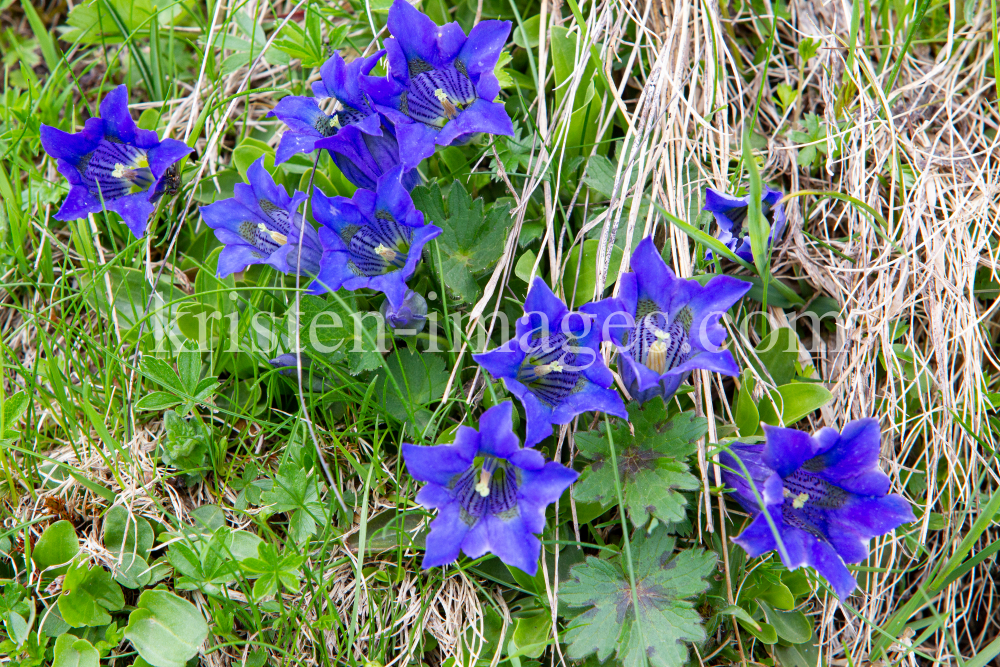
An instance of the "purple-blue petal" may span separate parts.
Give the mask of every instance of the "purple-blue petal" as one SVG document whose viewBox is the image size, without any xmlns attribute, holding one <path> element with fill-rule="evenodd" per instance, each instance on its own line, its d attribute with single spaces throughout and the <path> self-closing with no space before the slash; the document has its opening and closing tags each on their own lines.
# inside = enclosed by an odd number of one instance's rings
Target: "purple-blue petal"
<svg viewBox="0 0 1000 667">
<path fill-rule="evenodd" d="M 816 444 L 811 436 L 807 433 L 789 428 L 764 425 L 764 430 L 766 437 L 766 443 L 762 457 L 764 464 L 774 470 L 782 477 L 788 477 L 816 454 Z"/>
</svg>

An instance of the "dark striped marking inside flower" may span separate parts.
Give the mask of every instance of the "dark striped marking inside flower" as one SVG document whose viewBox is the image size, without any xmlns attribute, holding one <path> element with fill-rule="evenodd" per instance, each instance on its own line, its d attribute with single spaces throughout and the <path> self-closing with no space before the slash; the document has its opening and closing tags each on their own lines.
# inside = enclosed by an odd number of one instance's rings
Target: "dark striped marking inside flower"
<svg viewBox="0 0 1000 667">
<path fill-rule="evenodd" d="M 782 480 L 784 500 L 782 506 L 782 514 L 784 522 L 793 527 L 803 530 L 820 539 L 828 540 L 826 511 L 839 509 L 848 501 L 847 492 L 819 476 L 799 469 Z"/>
<path fill-rule="evenodd" d="M 525 359 L 518 373 L 517 379 L 529 389 L 541 402 L 550 407 L 556 407 L 569 395 L 581 390 L 585 386 L 587 381 L 578 368 L 579 360 L 577 355 L 567 350 L 575 341 L 564 334 L 558 333 L 543 336 L 536 332 L 532 336 Z"/>
<path fill-rule="evenodd" d="M 442 127 L 477 99 L 475 88 L 462 61 L 456 59 L 452 65 L 441 68 L 436 68 L 419 58 L 408 61 L 410 80 L 408 88 L 401 96 L 400 111 L 416 121 L 435 127 Z"/>
<path fill-rule="evenodd" d="M 744 224 L 748 214 L 749 206 L 742 206 L 742 207 L 730 209 L 725 212 L 725 216 L 733 223 L 730 231 L 734 238 L 742 238 L 749 235 L 749 230 L 744 228 Z M 761 205 L 762 213 L 768 223 L 773 225 L 774 219 L 774 211 L 768 202 L 762 200 Z"/>
<path fill-rule="evenodd" d="M 148 160 L 146 151 L 135 146 L 121 142 L 118 138 L 107 134 L 98 144 L 94 151 L 83 156 L 78 163 L 77 167 L 92 194 L 108 201 L 116 200 L 127 195 L 146 191 L 154 182 L 154 176 L 148 166 Z"/>
<path fill-rule="evenodd" d="M 374 219 L 366 226 L 347 226 L 341 233 L 341 237 L 347 247 L 349 256 L 348 265 L 351 271 L 358 276 L 371 277 L 385 274 L 401 269 L 406 265 L 409 249 L 412 242 L 413 230 L 396 222 L 391 214 L 383 210 L 377 210 Z"/>
<path fill-rule="evenodd" d="M 692 350 L 689 339 L 689 332 L 693 317 L 690 308 L 685 307 L 679 311 L 672 321 L 668 324 L 665 315 L 651 299 L 643 298 L 638 301 L 635 327 L 629 334 L 627 347 L 633 359 L 661 375 L 681 365 L 691 357 Z"/>
<path fill-rule="evenodd" d="M 467 526 L 472 527 L 485 516 L 492 515 L 506 521 L 516 517 L 518 513 L 518 492 L 521 482 L 519 469 L 505 461 L 491 456 L 486 456 L 481 465 L 474 465 L 454 478 L 450 485 L 461 508 L 461 519 Z"/>
</svg>

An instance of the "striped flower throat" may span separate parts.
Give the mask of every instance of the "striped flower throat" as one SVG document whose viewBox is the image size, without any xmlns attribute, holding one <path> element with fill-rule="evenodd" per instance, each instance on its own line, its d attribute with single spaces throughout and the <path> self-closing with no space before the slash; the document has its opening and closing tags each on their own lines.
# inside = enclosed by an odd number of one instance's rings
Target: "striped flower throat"
<svg viewBox="0 0 1000 667">
<path fill-rule="evenodd" d="M 809 470 L 815 460 L 806 462 L 801 469 L 782 479 L 782 491 L 784 499 L 782 506 L 782 515 L 785 523 L 825 540 L 826 515 L 828 511 L 841 508 L 847 501 L 848 493 Z"/>
<path fill-rule="evenodd" d="M 731 209 L 724 214 L 732 221 L 732 226 L 730 232 L 734 238 L 740 239 L 749 236 L 749 230 L 744 226 L 749 210 L 749 206 L 742 206 L 742 207 Z M 761 208 L 762 214 L 769 224 L 773 226 L 775 211 L 767 201 L 761 201 Z"/>
<path fill-rule="evenodd" d="M 155 181 L 153 174 L 149 167 L 147 154 L 145 150 L 122 142 L 113 137 L 108 136 L 101 140 L 95 150 L 81 158 L 79 165 L 84 179 L 93 192 L 107 200 L 114 200 L 127 195 L 146 191 Z"/>
<path fill-rule="evenodd" d="M 518 469 L 504 460 L 491 456 L 477 457 L 470 468 L 453 479 L 451 486 L 460 505 L 462 522 L 471 527 L 485 516 L 492 515 L 504 521 L 515 518 L 518 514 L 517 499 L 521 482 Z"/>
<path fill-rule="evenodd" d="M 658 310 L 656 305 L 651 299 L 641 299 L 638 304 L 636 326 L 631 333 L 628 347 L 634 359 L 656 373 L 662 375 L 686 362 L 691 356 L 690 331 L 693 315 L 689 307 L 682 308 L 668 325 L 664 314 Z"/>
<path fill-rule="evenodd" d="M 528 350 L 517 376 L 518 381 L 525 385 L 541 402 L 551 407 L 556 407 L 568 396 L 582 389 L 587 381 L 579 370 L 577 355 L 567 350 L 576 341 L 562 333 L 543 335 L 535 333 L 532 337 Z"/>
<path fill-rule="evenodd" d="M 475 87 L 469 77 L 465 64 L 457 58 L 452 64 L 442 68 L 436 68 L 421 59 L 413 59 L 408 62 L 410 82 L 407 90 L 403 91 L 400 100 L 400 111 L 415 120 L 428 125 L 441 128 L 449 121 L 454 119 L 477 99 Z"/>
<path fill-rule="evenodd" d="M 382 210 L 377 210 L 371 223 L 365 226 L 353 225 L 343 229 L 342 238 L 349 251 L 348 266 L 355 275 L 369 277 L 382 275 L 403 269 L 406 266 L 413 237 L 413 229 L 404 225 L 399 224 L 389 212 Z"/>
</svg>

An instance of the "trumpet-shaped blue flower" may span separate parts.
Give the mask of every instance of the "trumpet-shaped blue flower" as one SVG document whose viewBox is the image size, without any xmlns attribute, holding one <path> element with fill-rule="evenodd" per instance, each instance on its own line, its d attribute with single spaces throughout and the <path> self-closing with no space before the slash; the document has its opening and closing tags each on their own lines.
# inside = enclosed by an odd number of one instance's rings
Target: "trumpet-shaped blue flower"
<svg viewBox="0 0 1000 667">
<path fill-rule="evenodd" d="M 628 415 L 620 396 L 611 388 L 613 376 L 600 355 L 601 331 L 592 315 L 580 312 L 571 312 L 542 279 L 536 278 L 527 295 L 524 306 L 525 315 L 517 320 L 515 338 L 500 348 L 472 357 L 495 378 L 502 378 L 507 389 L 523 403 L 527 419 L 526 446 L 533 446 L 552 434 L 552 424 L 569 424 L 575 416 L 588 411 L 600 411 L 627 419 Z"/>
<path fill-rule="evenodd" d="M 111 91 L 100 104 L 100 118 L 87 119 L 82 132 L 71 134 L 43 124 L 40 131 L 42 145 L 47 154 L 56 159 L 59 171 L 71 184 L 70 193 L 54 217 L 59 220 L 74 220 L 106 209 L 121 215 L 126 225 L 137 239 L 143 236 L 156 201 L 165 193 L 174 194 L 180 182 L 176 164 L 193 151 L 184 142 L 168 138 L 160 141 L 156 132 L 138 129 L 129 113 L 127 87 L 123 84 Z"/>
<path fill-rule="evenodd" d="M 439 26 L 404 0 L 395 0 L 388 14 L 388 27 L 393 36 L 385 42 L 389 67 L 387 80 L 368 77 L 362 80 L 362 87 L 370 96 L 375 106 L 395 125 L 402 163 L 405 169 L 414 168 L 425 158 L 433 154 L 436 145 L 446 146 L 465 141 L 477 133 L 513 135 L 513 126 L 501 102 L 494 102 L 501 90 L 493 70 L 510 30 L 510 21 L 485 20 L 476 25 L 467 37 L 457 22 Z"/>
<path fill-rule="evenodd" d="M 399 148 L 392 125 L 371 107 L 369 99 L 359 88 L 360 78 L 368 73 L 384 54 L 384 49 L 369 57 L 356 59 L 347 65 L 338 51 L 320 67 L 321 81 L 313 83 L 313 97 L 289 96 L 282 99 L 267 116 L 276 116 L 288 126 L 277 148 L 276 161 L 279 165 L 298 153 L 310 153 L 317 149 L 327 149 L 334 162 L 349 181 L 360 188 L 375 190 L 377 179 L 399 164 Z M 329 115 L 321 109 L 317 101 L 333 97 L 343 105 L 339 111 Z M 419 173 L 414 170 L 403 174 L 403 184 L 409 191 L 420 182 Z"/>
<path fill-rule="evenodd" d="M 488 410 L 481 415 L 478 431 L 466 426 L 459 427 L 454 444 L 426 447 L 403 443 L 402 452 L 408 470 L 413 477 L 427 483 L 417 495 L 417 501 L 426 508 L 440 510 L 427 537 L 423 568 L 441 566 L 455 561 L 461 551 L 471 558 L 478 558 L 487 553 L 494 553 L 505 563 L 533 576 L 537 570 L 541 544 L 535 535 L 545 528 L 545 508 L 557 500 L 578 477 L 578 473 L 556 462 L 546 462 L 540 452 L 522 447 L 512 429 L 512 403 L 507 401 Z"/>
<path fill-rule="evenodd" d="M 765 426 L 766 443 L 762 445 L 736 444 L 730 447 L 747 469 L 749 476 L 744 476 L 733 455 L 724 452 L 719 459 L 729 470 L 723 472 L 723 478 L 740 504 L 756 517 L 735 540 L 752 558 L 777 548 L 785 565 L 792 570 L 808 564 L 829 581 L 838 597 L 845 598 L 855 589 L 857 582 L 844 563 L 863 562 L 868 556 L 868 541 L 915 519 L 911 506 L 901 495 L 888 493 L 891 485 L 889 477 L 878 468 L 881 437 L 878 422 L 872 418 L 849 422 L 840 434 L 832 428 L 823 428 L 813 436 L 793 429 Z M 780 537 L 783 553 L 751 488 L 751 481 L 761 497 Z"/>
<path fill-rule="evenodd" d="M 219 257 L 217 272 L 220 278 L 241 271 L 253 264 L 266 264 L 283 273 L 294 274 L 301 268 L 301 273 L 314 276 L 319 272 L 322 249 L 317 231 L 308 221 L 304 221 L 301 206 L 308 195 L 297 191 L 290 198 L 284 188 L 277 185 L 264 167 L 262 156 L 247 169 L 248 184 L 237 183 L 234 188 L 234 197 L 201 207 L 200 211 L 208 226 L 215 230 L 215 235 L 225 246 Z"/>
<path fill-rule="evenodd" d="M 703 287 L 697 281 L 678 278 L 663 261 L 651 238 L 640 241 L 631 258 L 632 272 L 624 274 L 620 281 L 619 296 L 583 306 L 581 310 L 594 314 L 605 336 L 614 342 L 620 351 L 619 366 L 622 380 L 631 396 L 642 404 L 657 395 L 667 401 L 694 369 L 703 369 L 735 376 L 740 372 L 730 352 L 719 348 L 727 336 L 718 319 L 749 290 L 751 284 L 726 276 L 716 276 Z"/>
<path fill-rule="evenodd" d="M 393 329 L 397 335 L 415 335 L 423 330 L 427 322 L 428 305 L 424 297 L 412 290 L 407 290 L 401 305 L 394 307 L 387 298 L 380 307 L 380 311 L 388 325 Z"/>
<path fill-rule="evenodd" d="M 754 262 L 749 233 L 749 229 L 746 225 L 750 195 L 737 197 L 706 188 L 706 205 L 703 210 L 712 213 L 719 227 L 718 233 L 716 238 L 741 258 L 749 262 Z M 762 214 L 770 225 L 770 233 L 768 239 L 769 246 L 781 237 L 786 222 L 786 218 L 783 206 L 779 203 L 783 196 L 781 192 L 765 186 L 761 202 Z M 709 250 L 705 257 L 711 259 L 712 254 Z"/>
<path fill-rule="evenodd" d="M 316 189 L 313 196 L 313 215 L 322 226 L 319 234 L 323 247 L 322 269 L 316 280 L 330 290 L 369 288 L 385 293 L 393 309 L 402 306 L 407 288 L 405 282 L 415 271 L 425 244 L 440 234 L 442 229 L 430 224 L 424 224 L 424 215 L 414 207 L 412 200 L 400 181 L 401 166 L 378 179 L 376 192 L 360 189 L 350 199 L 343 197 L 328 197 Z"/>
</svg>

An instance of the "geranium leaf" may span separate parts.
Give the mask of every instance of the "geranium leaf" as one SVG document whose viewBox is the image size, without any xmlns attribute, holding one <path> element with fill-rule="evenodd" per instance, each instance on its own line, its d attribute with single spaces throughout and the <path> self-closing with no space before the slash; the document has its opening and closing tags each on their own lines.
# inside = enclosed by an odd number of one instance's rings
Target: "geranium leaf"
<svg viewBox="0 0 1000 667">
<path fill-rule="evenodd" d="M 627 513 L 635 526 L 645 525 L 651 516 L 663 522 L 679 522 L 685 519 L 686 499 L 680 491 L 698 489 L 700 481 L 690 473 L 685 458 L 696 450 L 696 441 L 706 433 L 707 421 L 689 412 L 680 413 L 668 420 L 664 404 L 659 401 L 650 401 L 643 409 L 634 404 L 629 409 L 631 426 L 623 424 L 612 428 Z M 592 462 L 583 472 L 574 489 L 574 497 L 580 502 L 599 502 L 608 507 L 616 503 L 614 468 L 608 461 L 610 451 L 606 427 L 599 430 L 578 434 L 575 440 L 581 454 Z"/>
<path fill-rule="evenodd" d="M 571 621 L 564 639 L 569 645 L 567 657 L 579 661 L 594 652 L 602 663 L 615 651 L 617 660 L 625 667 L 675 667 L 685 663 L 688 653 L 685 643 L 705 640 L 701 619 L 689 598 L 705 590 L 709 584 L 703 579 L 715 569 L 715 554 L 700 549 L 686 550 L 673 555 L 674 539 L 663 527 L 650 534 L 638 530 L 632 542 L 638 614 L 622 555 L 607 561 L 592 557 L 571 569 L 572 578 L 560 590 L 561 601 L 572 607 L 584 607 L 585 611 Z"/>
</svg>

